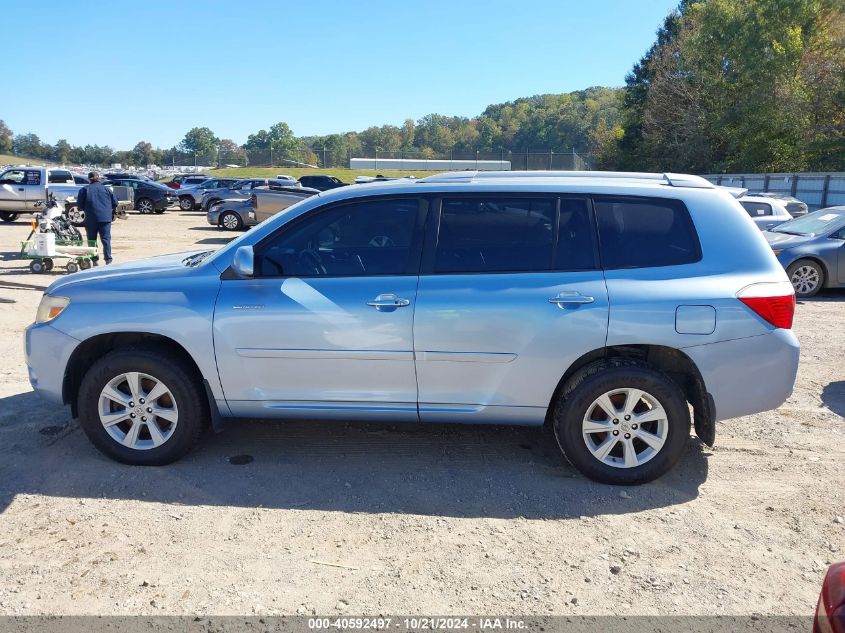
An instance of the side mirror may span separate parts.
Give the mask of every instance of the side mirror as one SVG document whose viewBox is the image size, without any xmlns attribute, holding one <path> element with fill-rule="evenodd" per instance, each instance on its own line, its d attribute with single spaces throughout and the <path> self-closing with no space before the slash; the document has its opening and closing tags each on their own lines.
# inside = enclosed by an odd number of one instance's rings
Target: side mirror
<svg viewBox="0 0 845 633">
<path fill-rule="evenodd" d="M 254 251 L 252 246 L 241 246 L 236 249 L 231 266 L 232 270 L 239 276 L 243 278 L 251 278 L 254 274 Z"/>
</svg>

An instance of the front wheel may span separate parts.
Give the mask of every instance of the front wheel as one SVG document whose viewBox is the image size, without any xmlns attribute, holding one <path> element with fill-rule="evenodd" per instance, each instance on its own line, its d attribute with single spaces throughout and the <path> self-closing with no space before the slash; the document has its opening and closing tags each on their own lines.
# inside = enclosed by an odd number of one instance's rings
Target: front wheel
<svg viewBox="0 0 845 633">
<path fill-rule="evenodd" d="M 180 209 L 184 211 L 189 211 L 193 210 L 194 204 L 193 198 L 189 196 L 184 196 L 180 198 L 179 203 Z"/>
<path fill-rule="evenodd" d="M 78 207 L 74 205 L 69 207 L 66 211 L 66 215 L 70 223 L 75 226 L 79 227 L 84 225 L 85 218 L 85 214 L 84 210 L 78 208 Z"/>
<path fill-rule="evenodd" d="M 587 477 L 603 483 L 629 485 L 646 483 L 659 477 L 671 469 L 679 459 L 689 437 L 690 422 L 688 406 L 679 387 L 663 373 L 640 364 L 608 361 L 591 366 L 567 383 L 555 408 L 553 420 L 555 435 L 562 452 L 571 464 Z"/>
<path fill-rule="evenodd" d="M 141 198 L 137 201 L 136 206 L 137 210 L 142 214 L 147 214 L 152 213 L 154 209 L 154 205 L 152 201 L 147 198 Z"/>
<path fill-rule="evenodd" d="M 219 222 L 220 226 L 225 229 L 231 231 L 235 231 L 241 229 L 243 226 L 243 221 L 239 215 L 231 211 L 227 211 L 221 215 Z"/>
<path fill-rule="evenodd" d="M 809 298 L 814 296 L 820 291 L 823 286 L 825 277 L 824 271 L 818 263 L 812 260 L 804 259 L 795 262 L 788 267 L 787 274 L 798 298 Z"/>
<path fill-rule="evenodd" d="M 78 403 L 81 426 L 96 448 L 116 461 L 134 465 L 164 465 L 179 459 L 195 446 L 207 426 L 208 412 L 201 388 L 192 370 L 183 359 L 162 350 L 126 348 L 110 352 L 95 363 L 84 376 L 79 392 Z"/>
<path fill-rule="evenodd" d="M 0 220 L 10 223 L 16 221 L 20 214 L 11 212 L 0 212 Z"/>
</svg>

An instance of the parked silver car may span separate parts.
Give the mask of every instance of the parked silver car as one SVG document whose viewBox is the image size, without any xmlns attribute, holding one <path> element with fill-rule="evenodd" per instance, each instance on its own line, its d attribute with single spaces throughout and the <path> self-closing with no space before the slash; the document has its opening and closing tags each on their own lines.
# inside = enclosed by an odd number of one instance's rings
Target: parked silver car
<svg viewBox="0 0 845 633">
<path fill-rule="evenodd" d="M 272 179 L 256 178 L 248 178 L 239 180 L 227 187 L 206 190 L 203 194 L 201 200 L 201 207 L 207 211 L 210 209 L 213 204 L 222 200 L 248 199 L 254 188 L 265 186 L 291 186 L 288 181 Z"/>
<path fill-rule="evenodd" d="M 257 223 L 254 209 L 250 199 L 244 200 L 225 200 L 219 201 L 213 204 L 207 213 L 207 223 L 224 230 L 232 231 L 241 230 L 247 227 L 253 226 Z"/>
<path fill-rule="evenodd" d="M 190 186 L 182 186 L 180 189 L 176 190 L 179 197 L 179 202 L 180 208 L 184 211 L 188 211 L 202 208 L 202 203 L 203 195 L 208 191 L 222 189 L 229 187 L 239 181 L 239 179 L 233 178 L 210 178 L 196 185 Z"/>
<path fill-rule="evenodd" d="M 786 204 L 782 200 L 774 198 L 745 195 L 739 198 L 738 201 L 746 211 L 760 230 L 764 231 L 775 227 L 785 222 L 790 221 L 793 217 L 786 208 Z"/>
</svg>

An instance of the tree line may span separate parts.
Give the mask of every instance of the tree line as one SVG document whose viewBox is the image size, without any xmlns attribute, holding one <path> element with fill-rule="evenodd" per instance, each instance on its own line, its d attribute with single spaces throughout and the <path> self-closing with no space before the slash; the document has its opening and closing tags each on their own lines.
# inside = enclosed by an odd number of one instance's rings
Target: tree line
<svg viewBox="0 0 845 633">
<path fill-rule="evenodd" d="M 696 172 L 845 170 L 845 4 L 840 0 L 682 0 L 662 23 L 653 46 L 633 67 L 622 88 L 593 87 L 569 93 L 539 95 L 488 106 L 479 116 L 465 117 L 430 114 L 419 119 L 336 134 L 297 137 L 284 121 L 250 134 L 244 144 L 217 137 L 209 127 L 194 127 L 177 146 L 163 150 L 141 140 L 132 150 L 118 151 L 106 146 L 72 146 L 63 139 L 50 146 L 31 133 L 15 135 L 0 121 L 0 151 L 65 163 L 102 164 L 117 162 L 133 165 L 184 163 L 193 157 L 203 164 L 289 159 L 326 167 L 345 166 L 351 156 L 398 155 L 429 158 L 485 152 L 574 151 L 586 156 L 593 168 Z"/>
</svg>

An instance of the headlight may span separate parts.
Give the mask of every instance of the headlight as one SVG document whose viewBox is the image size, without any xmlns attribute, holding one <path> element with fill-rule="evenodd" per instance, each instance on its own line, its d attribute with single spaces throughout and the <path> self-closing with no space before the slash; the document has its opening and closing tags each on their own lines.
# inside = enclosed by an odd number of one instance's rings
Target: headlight
<svg viewBox="0 0 845 633">
<path fill-rule="evenodd" d="M 42 298 L 37 310 L 36 317 L 36 323 L 43 323 L 51 321 L 60 315 L 70 303 L 70 299 L 65 297 L 45 295 Z"/>
</svg>

